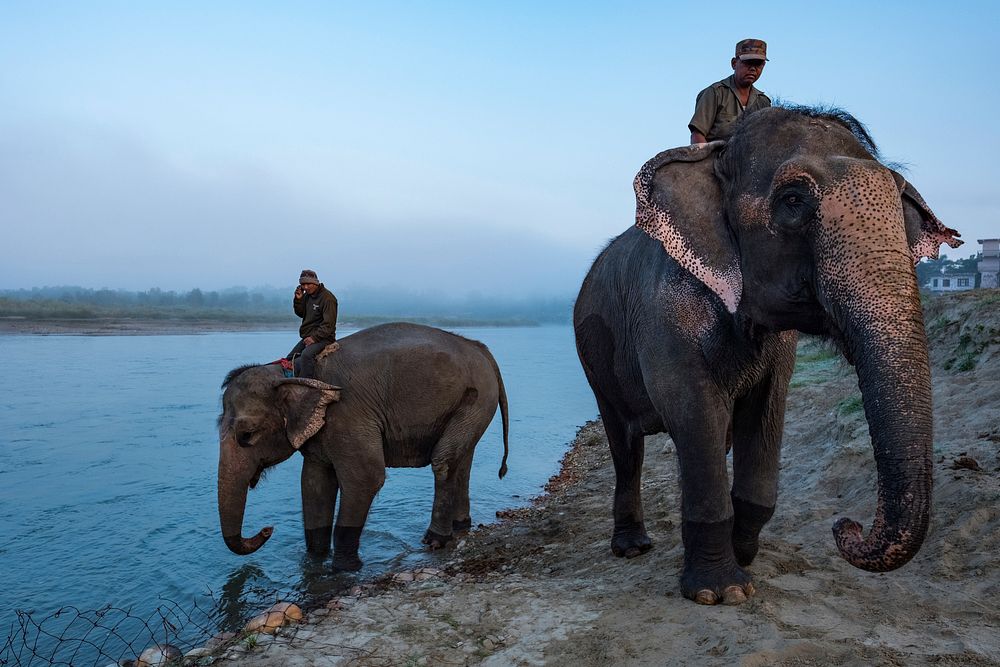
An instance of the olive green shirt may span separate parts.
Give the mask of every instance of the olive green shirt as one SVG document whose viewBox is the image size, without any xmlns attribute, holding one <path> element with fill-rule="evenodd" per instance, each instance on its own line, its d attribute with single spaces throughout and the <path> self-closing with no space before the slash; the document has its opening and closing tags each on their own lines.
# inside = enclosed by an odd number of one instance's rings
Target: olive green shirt
<svg viewBox="0 0 1000 667">
<path fill-rule="evenodd" d="M 771 99 L 761 91 L 752 86 L 750 92 L 747 105 L 743 108 L 737 95 L 733 76 L 732 75 L 700 91 L 697 97 L 695 111 L 688 128 L 693 132 L 698 131 L 710 141 L 728 138 L 732 131 L 732 125 L 744 111 L 754 111 L 771 106 Z"/>
</svg>

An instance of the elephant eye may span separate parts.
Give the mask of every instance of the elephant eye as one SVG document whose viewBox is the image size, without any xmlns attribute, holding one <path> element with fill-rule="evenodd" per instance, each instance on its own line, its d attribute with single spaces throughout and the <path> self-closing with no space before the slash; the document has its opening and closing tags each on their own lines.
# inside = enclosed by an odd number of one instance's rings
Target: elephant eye
<svg viewBox="0 0 1000 667">
<path fill-rule="evenodd" d="M 252 445 L 253 431 L 242 431 L 237 434 L 236 440 L 239 446 L 244 447 L 249 447 Z"/>
<path fill-rule="evenodd" d="M 804 203 L 804 199 L 800 195 L 793 193 L 788 193 L 783 198 L 783 202 L 787 205 L 793 207 L 798 207 Z"/>
</svg>

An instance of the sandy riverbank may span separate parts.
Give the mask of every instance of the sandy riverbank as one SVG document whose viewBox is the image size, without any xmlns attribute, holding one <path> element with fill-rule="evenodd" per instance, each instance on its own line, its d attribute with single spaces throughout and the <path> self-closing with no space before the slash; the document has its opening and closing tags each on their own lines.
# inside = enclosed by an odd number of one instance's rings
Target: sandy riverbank
<svg viewBox="0 0 1000 667">
<path fill-rule="evenodd" d="M 742 606 L 702 607 L 680 597 L 677 587 L 682 558 L 676 460 L 671 441 L 665 436 L 647 437 L 643 495 L 653 551 L 630 561 L 610 555 L 610 502 L 614 476 L 601 423 L 590 423 L 579 432 L 559 474 L 532 507 L 502 514 L 500 522 L 477 529 L 452 549 L 442 570 L 390 575 L 307 613 L 307 621 L 275 639 L 262 638 L 250 652 L 238 644 L 223 664 L 256 665 L 638 665 L 1000 665 L 1000 336 L 1000 308 L 966 297 L 929 305 L 926 326 L 932 343 L 935 413 L 935 497 L 930 534 L 918 556 L 900 571 L 879 575 L 856 570 L 838 557 L 830 529 L 837 517 L 848 516 L 870 524 L 875 502 L 875 474 L 864 416 L 857 408 L 857 383 L 852 369 L 815 346 L 800 365 L 790 393 L 777 512 L 762 534 L 762 550 L 751 567 L 758 593 Z M 511 472 L 516 475 L 516 433 L 512 441 Z"/>
</svg>

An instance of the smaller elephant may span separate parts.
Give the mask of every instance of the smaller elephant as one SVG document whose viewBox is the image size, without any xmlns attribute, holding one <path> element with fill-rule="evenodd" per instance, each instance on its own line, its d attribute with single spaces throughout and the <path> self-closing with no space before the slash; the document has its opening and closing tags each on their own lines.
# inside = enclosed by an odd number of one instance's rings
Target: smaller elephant
<svg viewBox="0 0 1000 667">
<path fill-rule="evenodd" d="M 278 365 L 249 365 L 230 371 L 223 384 L 222 413 L 219 419 L 220 451 L 218 485 L 220 523 L 224 541 L 233 552 L 244 556 L 258 550 L 273 533 L 270 525 L 248 539 L 241 534 L 248 489 L 254 488 L 264 471 L 300 452 L 304 458 L 301 483 L 303 516 L 307 551 L 319 555 L 327 554 L 334 539 L 334 568 L 353 571 L 363 566 L 358 554 L 360 536 L 374 498 L 385 481 L 385 467 L 432 467 L 435 485 L 431 523 L 422 541 L 433 549 L 443 547 L 455 532 L 471 528 L 469 482 L 475 446 L 491 422 L 499 404 L 502 420 L 504 451 L 499 478 L 507 473 L 509 419 L 507 398 L 499 368 L 486 345 L 436 328 L 404 323 L 391 323 L 362 330 L 339 341 L 341 349 L 317 362 L 316 379 L 284 378 Z M 333 517 L 338 490 L 342 494 L 335 527 Z"/>
</svg>

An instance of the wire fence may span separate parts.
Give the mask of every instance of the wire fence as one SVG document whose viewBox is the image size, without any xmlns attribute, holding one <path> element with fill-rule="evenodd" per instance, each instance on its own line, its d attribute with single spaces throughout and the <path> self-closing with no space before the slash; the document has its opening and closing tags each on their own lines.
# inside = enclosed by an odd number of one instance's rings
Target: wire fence
<svg viewBox="0 0 1000 667">
<path fill-rule="evenodd" d="M 108 606 L 92 611 L 83 611 L 70 605 L 37 620 L 31 613 L 19 610 L 5 642 L 0 647 L 0 666 L 65 665 L 94 665 L 98 667 L 132 664 L 146 650 L 156 646 L 174 646 L 183 653 L 206 644 L 216 633 L 218 625 L 214 610 L 208 612 L 196 603 L 185 608 L 170 600 L 162 600 L 153 612 L 142 617 L 131 610 Z"/>
</svg>

